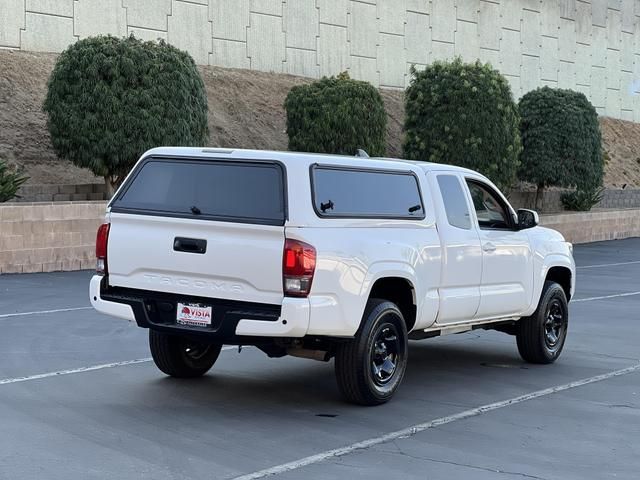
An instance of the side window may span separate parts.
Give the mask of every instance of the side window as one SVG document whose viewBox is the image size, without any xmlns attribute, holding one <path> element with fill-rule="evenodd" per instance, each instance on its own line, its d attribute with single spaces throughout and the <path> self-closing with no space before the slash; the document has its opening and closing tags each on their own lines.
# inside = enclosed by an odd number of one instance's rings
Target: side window
<svg viewBox="0 0 640 480">
<path fill-rule="evenodd" d="M 448 222 L 451 226 L 467 230 L 471 229 L 470 215 L 464 191 L 457 176 L 453 175 L 438 175 L 437 180 L 443 200 Z"/>
<path fill-rule="evenodd" d="M 367 218 L 395 218 L 418 219 L 424 218 L 424 210 L 416 177 L 412 173 L 333 167 L 313 166 L 312 182 L 315 208 L 318 215 L 326 217 Z"/>
<path fill-rule="evenodd" d="M 511 223 L 507 207 L 495 191 L 490 187 L 482 183 L 471 180 L 467 180 L 467 182 L 471 195 L 480 229 L 511 229 Z"/>
</svg>

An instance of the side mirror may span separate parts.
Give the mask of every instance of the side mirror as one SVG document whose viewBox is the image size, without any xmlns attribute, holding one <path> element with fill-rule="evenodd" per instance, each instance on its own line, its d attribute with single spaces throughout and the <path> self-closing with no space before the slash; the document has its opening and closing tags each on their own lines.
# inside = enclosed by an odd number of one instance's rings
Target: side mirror
<svg viewBox="0 0 640 480">
<path fill-rule="evenodd" d="M 518 227 L 520 230 L 532 228 L 539 224 L 539 217 L 537 212 L 532 210 L 524 209 L 520 209 L 517 211 L 518 223 Z"/>
</svg>

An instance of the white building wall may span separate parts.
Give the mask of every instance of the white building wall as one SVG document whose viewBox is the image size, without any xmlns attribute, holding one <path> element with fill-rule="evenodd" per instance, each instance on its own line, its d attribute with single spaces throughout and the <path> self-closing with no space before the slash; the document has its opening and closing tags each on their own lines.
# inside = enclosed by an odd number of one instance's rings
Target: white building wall
<svg viewBox="0 0 640 480">
<path fill-rule="evenodd" d="M 481 60 L 492 64 L 507 76 L 516 97 L 540 85 L 574 89 L 587 94 L 599 113 L 640 122 L 640 0 L 237 0 L 0 0 L 0 48 L 58 52 L 77 39 L 96 34 L 126 35 L 132 33 L 143 39 L 163 39 L 190 52 L 198 63 L 269 71 L 316 77 L 348 71 L 352 77 L 369 81 L 377 86 L 403 88 L 409 84 L 411 64 L 419 68 L 431 62 L 459 55 L 466 61 Z"/>
</svg>

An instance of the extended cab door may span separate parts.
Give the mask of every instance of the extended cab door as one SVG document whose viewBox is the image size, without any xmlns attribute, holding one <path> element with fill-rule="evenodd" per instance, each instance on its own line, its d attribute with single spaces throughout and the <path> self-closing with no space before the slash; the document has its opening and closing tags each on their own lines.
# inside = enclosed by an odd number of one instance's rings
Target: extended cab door
<svg viewBox="0 0 640 480">
<path fill-rule="evenodd" d="M 480 290 L 480 303 L 475 319 L 493 318 L 518 315 L 527 309 L 530 303 L 533 287 L 533 259 L 527 232 L 517 230 L 514 215 L 510 207 L 502 195 L 481 177 L 466 176 L 465 181 L 468 187 L 469 199 L 474 207 L 474 227 L 477 231 L 482 245 L 482 276 Z"/>
<path fill-rule="evenodd" d="M 456 172 L 442 171 L 428 173 L 437 215 L 437 225 L 442 251 L 441 277 L 439 291 L 440 304 L 437 320 L 437 324 L 447 324 L 472 320 L 480 304 L 480 288 L 482 269 L 482 254 L 479 234 L 473 223 L 464 181 Z"/>
</svg>

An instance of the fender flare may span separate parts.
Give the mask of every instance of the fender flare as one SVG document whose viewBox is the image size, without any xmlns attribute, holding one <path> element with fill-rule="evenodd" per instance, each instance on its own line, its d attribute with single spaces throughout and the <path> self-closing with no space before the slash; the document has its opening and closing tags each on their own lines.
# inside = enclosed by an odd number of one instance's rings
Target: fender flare
<svg viewBox="0 0 640 480">
<path fill-rule="evenodd" d="M 575 289 L 575 265 L 571 258 L 562 254 L 554 254 L 556 253 L 545 256 L 540 267 L 535 271 L 539 272 L 534 278 L 534 285 L 532 302 L 528 309 L 524 312 L 524 316 L 530 316 L 536 309 L 540 300 L 545 281 L 547 277 L 549 270 L 554 267 L 560 267 L 568 269 L 571 273 L 571 286 L 570 290 L 572 297 Z"/>
<path fill-rule="evenodd" d="M 419 318 L 419 313 L 422 306 L 422 300 L 424 297 L 424 293 L 419 291 L 419 284 L 417 280 L 416 272 L 410 264 L 401 262 L 388 262 L 378 262 L 371 265 L 366 274 L 361 287 L 360 298 L 364 300 L 361 306 L 360 317 L 361 318 L 374 285 L 379 280 L 387 278 L 398 278 L 407 281 L 412 291 L 413 301 L 416 307 L 416 317 Z"/>
</svg>

